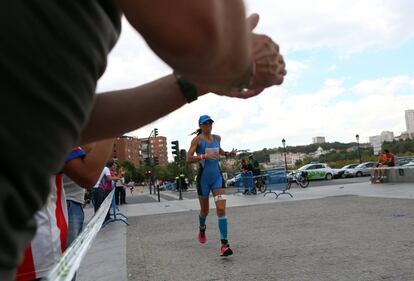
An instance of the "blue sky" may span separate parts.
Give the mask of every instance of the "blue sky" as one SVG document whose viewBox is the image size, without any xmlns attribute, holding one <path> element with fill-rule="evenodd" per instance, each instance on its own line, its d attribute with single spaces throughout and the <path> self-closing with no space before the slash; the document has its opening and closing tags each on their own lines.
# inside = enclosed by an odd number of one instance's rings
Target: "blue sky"
<svg viewBox="0 0 414 281">
<path fill-rule="evenodd" d="M 362 142 L 368 142 L 369 136 L 376 135 L 386 130 L 398 135 L 405 130 L 404 110 L 414 108 L 414 16 L 414 1 L 406 0 L 387 1 L 383 0 L 365 0 L 299 1 L 248 0 L 246 4 L 247 13 L 258 12 L 261 18 L 256 32 L 266 34 L 279 44 L 287 64 L 288 74 L 283 86 L 270 88 L 257 97 L 247 100 L 239 100 L 209 95 L 204 96 L 159 120 L 128 134 L 145 138 L 154 127 L 170 141 L 179 139 L 181 148 L 188 148 L 191 140 L 188 135 L 196 129 L 198 116 L 202 114 L 209 114 L 216 121 L 212 132 L 222 136 L 222 145 L 225 150 L 233 148 L 256 150 L 281 146 L 281 139 L 285 138 L 288 145 L 303 145 L 311 143 L 313 136 L 325 136 L 327 141 L 352 142 L 358 132 Z M 107 70 L 98 83 L 98 91 L 105 91 L 135 86 L 171 73 L 171 69 L 154 55 L 145 42 L 124 20 L 122 36 L 110 55 Z"/>
<path fill-rule="evenodd" d="M 341 57 L 336 50 L 327 48 L 314 50 L 296 51 L 289 53 L 286 57 L 293 60 L 306 62 L 310 67 L 303 72 L 301 78 L 300 85 L 290 85 L 292 90 L 299 89 L 305 89 L 308 91 L 316 91 L 322 86 L 321 84 L 326 78 L 335 79 L 344 79 L 344 85 L 349 86 L 356 83 L 361 80 L 370 80 L 382 77 L 388 77 L 402 75 L 414 76 L 414 69 L 413 65 L 414 59 L 414 39 L 392 48 L 372 49 L 350 55 L 349 57 Z"/>
</svg>

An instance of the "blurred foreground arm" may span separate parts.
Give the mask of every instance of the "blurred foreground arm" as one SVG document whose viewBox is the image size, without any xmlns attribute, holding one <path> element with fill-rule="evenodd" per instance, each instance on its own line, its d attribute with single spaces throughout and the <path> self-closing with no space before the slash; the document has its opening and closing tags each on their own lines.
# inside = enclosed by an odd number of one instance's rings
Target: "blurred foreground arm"
<svg viewBox="0 0 414 281">
<path fill-rule="evenodd" d="M 144 38 L 155 53 L 175 70 L 188 80 L 196 84 L 206 86 L 213 86 L 217 89 L 228 89 L 236 87 L 243 83 L 252 61 L 252 52 L 250 31 L 246 23 L 244 5 L 242 0 L 205 0 L 201 1 L 183 0 L 154 0 L 150 1 L 140 0 L 118 0 L 119 4 L 126 17 L 131 24 Z"/>
<path fill-rule="evenodd" d="M 231 52 L 223 51 L 227 55 L 230 62 L 226 67 L 220 67 L 221 64 L 226 64 L 226 56 L 220 55 L 220 59 L 210 52 L 211 48 L 205 41 L 206 45 L 200 44 L 196 51 L 190 49 L 189 54 L 180 54 L 180 47 L 173 46 L 170 53 L 168 48 L 159 47 L 166 53 L 164 57 L 173 62 L 172 66 L 186 75 L 185 77 L 198 86 L 198 97 L 212 91 L 219 95 L 240 98 L 247 98 L 257 95 L 266 88 L 282 83 L 286 72 L 284 59 L 279 52 L 279 47 L 269 36 L 252 33 L 259 20 L 259 16 L 254 14 L 242 22 L 243 30 L 247 30 L 251 41 L 247 40 L 236 50 L 245 49 L 249 52 L 246 56 L 248 63 L 245 65 L 255 66 L 253 72 L 249 71 L 247 77 L 249 91 L 241 91 L 237 88 L 242 83 L 246 82 L 246 75 L 238 80 L 230 76 L 237 72 L 232 61 L 235 57 L 244 58 L 236 51 Z M 81 134 L 81 143 L 87 143 L 102 139 L 119 136 L 148 124 L 183 106 L 187 102 L 177 83 L 176 79 L 172 74 L 149 83 L 133 88 L 96 95 L 95 102 L 88 123 Z M 201 1 L 189 1 L 179 0 L 170 3 L 179 3 L 188 2 L 188 6 L 196 8 L 203 3 L 207 3 L 219 5 L 216 1 L 209 0 Z M 145 1 L 137 1 L 121 0 L 122 3 L 131 5 L 130 10 L 135 3 L 147 2 Z M 168 1 L 162 0 L 154 0 L 155 3 L 162 3 L 166 6 L 170 5 Z M 231 0 L 217 2 L 220 3 L 239 3 L 239 1 Z M 165 36 L 173 41 L 173 36 L 167 32 Z M 191 40 L 184 33 L 182 40 Z M 200 60 L 206 63 L 209 67 L 200 64 Z M 158 12 L 163 13 L 166 7 Z M 151 6 L 156 4 L 145 4 Z"/>
</svg>

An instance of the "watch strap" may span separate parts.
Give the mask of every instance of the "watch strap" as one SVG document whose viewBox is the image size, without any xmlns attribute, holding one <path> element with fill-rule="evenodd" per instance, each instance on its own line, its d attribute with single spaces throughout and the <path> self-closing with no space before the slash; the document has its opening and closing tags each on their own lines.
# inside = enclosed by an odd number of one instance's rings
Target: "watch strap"
<svg viewBox="0 0 414 281">
<path fill-rule="evenodd" d="M 189 104 L 190 103 L 198 99 L 198 91 L 196 86 L 190 82 L 184 79 L 183 78 L 180 74 L 174 71 L 174 75 L 176 79 L 180 89 L 186 100 Z"/>
</svg>

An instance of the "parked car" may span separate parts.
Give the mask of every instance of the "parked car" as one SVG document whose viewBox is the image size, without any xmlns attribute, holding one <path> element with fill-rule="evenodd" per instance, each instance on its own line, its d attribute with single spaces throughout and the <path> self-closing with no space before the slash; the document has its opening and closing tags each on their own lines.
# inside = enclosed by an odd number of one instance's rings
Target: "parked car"
<svg viewBox="0 0 414 281">
<path fill-rule="evenodd" d="M 358 165 L 351 171 L 352 175 L 356 177 L 367 176 L 371 175 L 371 171 L 375 168 L 377 163 L 375 162 L 365 162 Z"/>
<path fill-rule="evenodd" d="M 334 170 L 324 163 L 310 163 L 299 168 L 298 171 L 306 171 L 308 175 L 307 177 L 309 180 L 320 179 L 325 179 L 330 180 L 333 178 L 334 174 Z"/>
<path fill-rule="evenodd" d="M 401 166 L 408 167 L 406 166 L 410 167 L 414 167 L 414 161 L 410 161 L 412 162 L 409 162 Z"/>
<path fill-rule="evenodd" d="M 410 162 L 414 162 L 414 157 L 410 156 L 406 156 L 402 157 L 397 157 L 395 158 L 396 162 L 396 166 L 404 166 L 404 165 L 409 163 Z"/>
<path fill-rule="evenodd" d="M 354 168 L 360 164 L 357 163 L 355 164 L 350 164 L 346 165 L 343 167 L 339 169 L 334 169 L 334 178 L 343 178 L 352 177 L 354 176 L 353 173 L 352 174 Z"/>
</svg>

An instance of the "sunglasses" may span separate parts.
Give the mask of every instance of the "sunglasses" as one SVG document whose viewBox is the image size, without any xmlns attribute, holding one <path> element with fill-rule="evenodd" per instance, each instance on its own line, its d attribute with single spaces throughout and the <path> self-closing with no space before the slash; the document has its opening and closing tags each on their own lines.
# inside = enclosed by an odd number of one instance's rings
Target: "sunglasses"
<svg viewBox="0 0 414 281">
<path fill-rule="evenodd" d="M 202 125 L 211 125 L 214 123 L 211 121 L 207 121 L 201 124 Z"/>
</svg>

